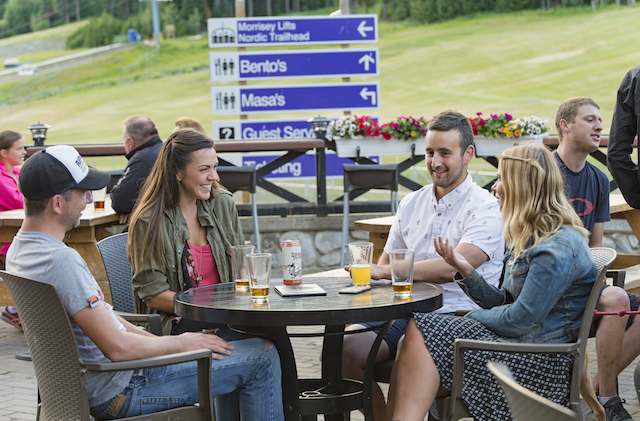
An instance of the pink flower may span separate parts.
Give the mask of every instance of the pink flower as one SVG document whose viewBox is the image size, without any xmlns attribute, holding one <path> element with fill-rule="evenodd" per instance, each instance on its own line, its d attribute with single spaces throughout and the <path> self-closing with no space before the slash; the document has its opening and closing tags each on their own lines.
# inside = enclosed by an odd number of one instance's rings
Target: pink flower
<svg viewBox="0 0 640 421">
<path fill-rule="evenodd" d="M 385 132 L 383 132 L 382 135 L 384 139 L 389 140 L 391 139 L 391 135 L 389 133 Z"/>
</svg>

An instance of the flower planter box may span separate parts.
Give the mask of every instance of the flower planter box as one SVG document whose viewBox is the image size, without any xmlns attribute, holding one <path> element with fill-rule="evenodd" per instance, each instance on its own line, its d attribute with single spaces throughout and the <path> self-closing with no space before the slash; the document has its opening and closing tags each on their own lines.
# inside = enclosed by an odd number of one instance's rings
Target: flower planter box
<svg viewBox="0 0 640 421">
<path fill-rule="evenodd" d="M 361 137 L 363 138 L 341 139 L 335 139 L 337 154 L 340 157 L 346 158 L 374 156 L 412 155 L 412 151 L 416 155 L 424 155 L 425 143 L 424 137 L 413 141 L 408 139 L 407 141 L 395 139 L 386 140 L 381 137 Z"/>
<path fill-rule="evenodd" d="M 498 156 L 505 150 L 513 146 L 527 142 L 539 143 L 543 142 L 544 137 L 548 136 L 548 131 L 539 135 L 529 136 L 525 136 L 514 138 L 499 137 L 499 138 L 480 136 L 474 136 L 475 150 L 475 155 L 478 157 L 493 156 Z"/>
</svg>

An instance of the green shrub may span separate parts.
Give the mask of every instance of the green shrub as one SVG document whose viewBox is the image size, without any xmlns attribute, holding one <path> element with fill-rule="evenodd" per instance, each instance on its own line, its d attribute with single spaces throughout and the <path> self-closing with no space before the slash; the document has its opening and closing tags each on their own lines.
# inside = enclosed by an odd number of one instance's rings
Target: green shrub
<svg viewBox="0 0 640 421">
<path fill-rule="evenodd" d="M 198 9 L 194 8 L 188 18 L 186 23 L 187 29 L 190 35 L 200 34 L 202 25 L 202 16 Z"/>
<path fill-rule="evenodd" d="M 35 32 L 36 31 L 49 28 L 49 22 L 47 19 L 43 19 L 40 15 L 33 14 L 31 17 L 30 23 L 31 31 Z"/>
<path fill-rule="evenodd" d="M 389 0 L 388 7 L 388 15 L 391 20 L 400 21 L 409 18 L 411 15 L 411 0 Z M 421 0 L 415 0 L 418 1 L 423 1 Z"/>
<path fill-rule="evenodd" d="M 40 3 L 35 0 L 10 0 L 5 4 L 4 19 L 6 22 L 7 28 L 11 28 L 11 32 L 4 35 L 9 36 L 30 32 L 30 23 L 32 15 L 42 15 L 42 8 Z"/>
<path fill-rule="evenodd" d="M 501 12 L 508 12 L 529 9 L 534 9 L 539 8 L 541 4 L 539 0 L 496 0 L 496 11 Z"/>
<path fill-rule="evenodd" d="M 113 17 L 107 13 L 103 13 L 100 17 L 92 19 L 88 24 L 78 29 L 69 36 L 66 41 L 66 46 L 68 49 L 97 47 L 112 44 L 114 36 L 123 33 L 121 21 Z"/>
<path fill-rule="evenodd" d="M 121 24 L 122 31 L 125 32 L 131 28 L 136 30 L 140 35 L 143 38 L 147 37 L 152 38 L 153 36 L 153 28 L 151 12 L 148 8 L 144 8 L 147 10 L 143 10 L 136 14 L 129 17 L 125 22 Z M 165 21 L 160 21 L 163 25 L 171 22 Z M 176 27 L 178 26 L 176 23 Z"/>
</svg>

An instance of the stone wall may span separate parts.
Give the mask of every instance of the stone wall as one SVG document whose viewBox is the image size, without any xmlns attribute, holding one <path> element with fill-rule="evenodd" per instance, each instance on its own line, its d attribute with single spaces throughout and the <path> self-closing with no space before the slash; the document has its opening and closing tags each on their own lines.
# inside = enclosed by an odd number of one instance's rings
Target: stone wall
<svg viewBox="0 0 640 421">
<path fill-rule="evenodd" d="M 615 249 L 618 253 L 627 254 L 640 254 L 640 245 L 637 237 L 633 233 L 627 221 L 623 219 L 614 219 L 605 223 L 605 232 L 603 240 L 603 246 Z"/>
<path fill-rule="evenodd" d="M 282 267 L 282 258 L 281 245 L 285 239 L 296 239 L 300 241 L 302 249 L 302 262 L 303 274 L 318 272 L 339 268 L 342 239 L 342 215 L 331 215 L 323 217 L 312 215 L 304 216 L 267 216 L 259 218 L 259 227 L 261 239 L 262 252 L 272 253 L 272 266 L 274 270 L 273 277 L 279 277 L 283 276 L 277 269 Z M 253 221 L 251 217 L 241 217 L 242 228 L 246 239 L 255 244 L 253 233 Z M 387 216 L 388 214 L 375 213 L 377 214 L 351 214 L 349 218 L 351 228 L 356 220 Z M 351 230 L 349 234 L 349 241 L 368 240 L 368 232 Z"/>
</svg>

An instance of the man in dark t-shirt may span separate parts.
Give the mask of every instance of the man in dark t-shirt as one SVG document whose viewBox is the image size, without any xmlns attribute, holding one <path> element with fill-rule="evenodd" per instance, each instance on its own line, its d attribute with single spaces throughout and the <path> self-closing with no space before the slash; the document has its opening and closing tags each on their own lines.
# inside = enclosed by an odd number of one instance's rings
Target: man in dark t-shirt
<svg viewBox="0 0 640 421">
<path fill-rule="evenodd" d="M 557 160 L 561 170 L 565 184 L 565 193 L 576 212 L 581 219 L 586 229 L 592 234 L 590 238 L 590 246 L 602 246 L 602 237 L 604 229 L 604 223 L 610 220 L 609 201 L 609 181 L 606 175 L 600 170 L 592 164 L 585 160 L 582 168 L 577 172 L 572 171 L 564 162 L 557 150 L 554 154 Z"/>
<path fill-rule="evenodd" d="M 609 202 L 609 180 L 604 173 L 586 160 L 589 154 L 597 150 L 600 144 L 600 134 L 603 129 L 599 106 L 590 98 L 579 97 L 566 100 L 560 106 L 556 114 L 556 126 L 560 142 L 555 154 L 561 170 L 565 184 L 565 192 L 584 225 L 591 233 L 589 244 L 592 247 L 601 247 L 605 221 L 610 221 Z M 640 334 L 640 318 L 611 316 L 606 316 L 597 321 L 596 344 L 598 371 L 593 380 L 593 385 L 606 412 L 608 420 L 633 420 L 624 408 L 616 391 L 616 377 L 640 352 L 640 341 L 636 340 Z M 603 285 L 597 308 L 601 311 L 637 310 L 640 301 L 640 297 L 627 293 L 621 288 Z"/>
</svg>

